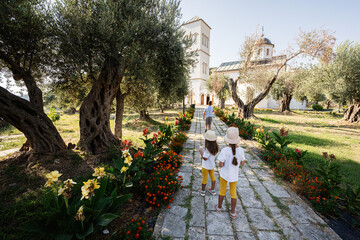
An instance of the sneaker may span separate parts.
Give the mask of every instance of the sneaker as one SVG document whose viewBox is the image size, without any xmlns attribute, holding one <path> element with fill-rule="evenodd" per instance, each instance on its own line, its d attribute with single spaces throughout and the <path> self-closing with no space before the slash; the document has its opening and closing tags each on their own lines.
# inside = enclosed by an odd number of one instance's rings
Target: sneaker
<svg viewBox="0 0 360 240">
<path fill-rule="evenodd" d="M 200 194 L 200 195 L 204 197 L 206 192 L 204 191 L 206 190 L 202 191 L 201 189 Z"/>
<path fill-rule="evenodd" d="M 230 216 L 232 219 L 236 219 L 237 215 L 237 214 L 236 210 L 235 213 L 231 213 L 230 211 Z"/>
<path fill-rule="evenodd" d="M 218 204 L 216 204 L 215 207 L 217 213 L 221 213 L 222 211 L 222 209 L 220 208 L 218 208 Z"/>
<path fill-rule="evenodd" d="M 216 193 L 215 189 L 212 190 L 209 188 L 207 189 L 210 194 L 215 195 L 216 195 Z"/>
</svg>

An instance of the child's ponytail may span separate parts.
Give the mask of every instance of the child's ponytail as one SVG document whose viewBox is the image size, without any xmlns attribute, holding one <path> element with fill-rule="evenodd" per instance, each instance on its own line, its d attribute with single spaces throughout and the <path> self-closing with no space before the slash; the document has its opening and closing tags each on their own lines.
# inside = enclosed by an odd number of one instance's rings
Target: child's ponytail
<svg viewBox="0 0 360 240">
<path fill-rule="evenodd" d="M 237 164 L 238 166 L 238 162 L 236 156 L 235 158 L 236 150 L 236 145 L 234 144 L 229 144 L 229 146 L 230 146 L 232 150 L 233 156 L 232 164 L 236 166 Z"/>
</svg>

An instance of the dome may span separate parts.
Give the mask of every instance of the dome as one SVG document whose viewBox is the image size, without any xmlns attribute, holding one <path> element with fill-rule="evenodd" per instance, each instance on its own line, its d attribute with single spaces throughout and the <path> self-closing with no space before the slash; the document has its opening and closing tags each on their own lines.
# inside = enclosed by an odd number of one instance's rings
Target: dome
<svg viewBox="0 0 360 240">
<path fill-rule="evenodd" d="M 268 38 L 262 37 L 258 39 L 257 39 L 255 43 L 257 45 L 266 44 L 273 45 L 275 44 L 272 44 L 270 40 Z"/>
</svg>

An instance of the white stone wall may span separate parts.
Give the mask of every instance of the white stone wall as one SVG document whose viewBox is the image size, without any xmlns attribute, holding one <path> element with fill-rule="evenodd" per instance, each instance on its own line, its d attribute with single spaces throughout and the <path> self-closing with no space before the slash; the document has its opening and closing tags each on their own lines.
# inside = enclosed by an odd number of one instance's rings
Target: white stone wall
<svg viewBox="0 0 360 240">
<path fill-rule="evenodd" d="M 189 88 L 190 95 L 186 99 L 186 104 L 190 104 L 193 103 L 197 104 L 201 104 L 201 95 L 204 95 L 204 104 L 206 104 L 206 96 L 210 95 L 206 88 L 206 82 L 209 77 L 210 43 L 210 28 L 201 20 L 196 21 L 182 26 L 187 36 L 191 35 L 195 41 L 189 51 L 196 51 L 197 55 L 195 59 L 197 64 L 191 68 L 190 73 L 190 90 Z M 192 95 L 192 101 L 190 100 Z"/>
</svg>

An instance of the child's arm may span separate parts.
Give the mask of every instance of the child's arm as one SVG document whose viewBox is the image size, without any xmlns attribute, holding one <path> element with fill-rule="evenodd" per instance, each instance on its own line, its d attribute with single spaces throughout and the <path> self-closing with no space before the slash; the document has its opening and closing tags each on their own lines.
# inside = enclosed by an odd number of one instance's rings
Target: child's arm
<svg viewBox="0 0 360 240">
<path fill-rule="evenodd" d="M 203 151 L 201 146 L 199 149 L 199 151 L 200 153 L 203 160 L 204 158 L 205 162 L 208 158 L 203 157 Z"/>
<path fill-rule="evenodd" d="M 245 163 L 245 159 L 241 161 L 240 165 L 243 166 L 244 166 Z"/>
<path fill-rule="evenodd" d="M 219 161 L 221 162 L 219 162 L 219 166 L 221 169 L 224 165 L 224 162 Z"/>
<path fill-rule="evenodd" d="M 203 113 L 203 119 L 205 119 L 205 117 L 206 109 Z"/>
</svg>

